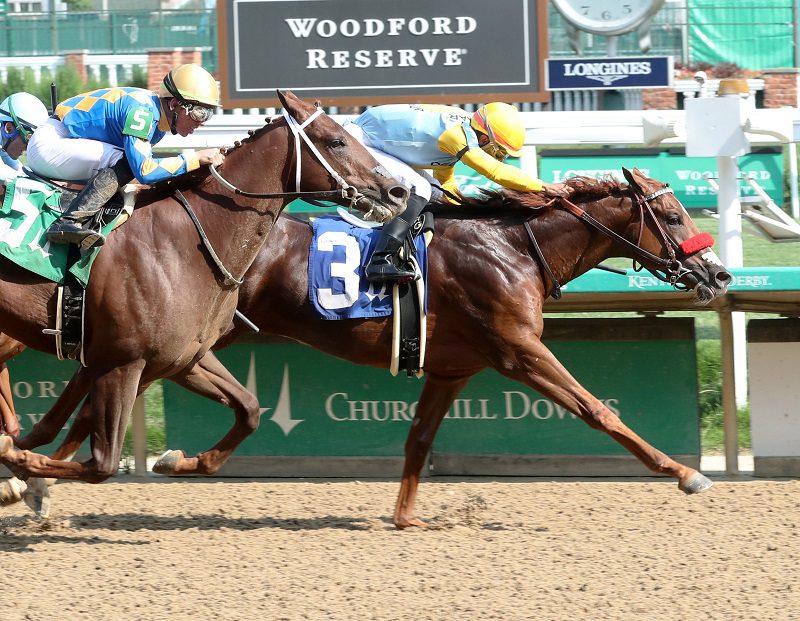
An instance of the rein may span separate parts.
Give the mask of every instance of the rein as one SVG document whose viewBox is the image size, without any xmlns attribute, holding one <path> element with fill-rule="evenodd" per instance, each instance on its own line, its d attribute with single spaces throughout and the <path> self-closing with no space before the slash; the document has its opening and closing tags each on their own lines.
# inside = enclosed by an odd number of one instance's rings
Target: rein
<svg viewBox="0 0 800 621">
<path fill-rule="evenodd" d="M 664 194 L 674 194 L 673 188 L 665 187 L 647 195 L 641 194 L 630 183 L 632 198 L 640 212 L 640 225 L 637 243 L 633 243 L 601 223 L 583 209 L 564 197 L 559 198 L 558 205 L 633 253 L 641 262 L 646 261 L 657 266 L 654 268 L 646 267 L 647 270 L 660 280 L 668 283 L 676 289 L 681 289 L 678 280 L 690 272 L 681 262 L 678 257 L 678 250 L 684 258 L 713 245 L 713 238 L 707 233 L 698 234 L 680 244 L 676 243 L 662 228 L 649 203 Z M 644 228 L 645 214 L 649 214 L 658 230 L 669 257 L 665 259 L 649 252 L 640 246 Z M 552 298 L 557 299 L 561 298 L 561 286 L 546 261 L 527 219 L 524 225 L 530 241 L 553 286 Z M 636 269 L 636 259 L 634 259 L 634 269 Z M 658 271 L 663 271 L 663 275 Z"/>
<path fill-rule="evenodd" d="M 283 115 L 295 139 L 295 158 L 297 162 L 295 180 L 296 192 L 264 193 L 255 193 L 243 191 L 223 178 L 214 165 L 209 166 L 210 173 L 226 188 L 235 194 L 251 198 L 315 198 L 338 197 L 348 201 L 351 208 L 365 197 L 357 188 L 348 184 L 331 166 L 307 136 L 303 129 L 324 112 L 320 107 L 301 124 L 284 109 Z M 336 190 L 309 192 L 300 191 L 301 168 L 300 142 L 301 138 L 323 166 L 336 181 L 340 187 Z M 183 206 L 196 228 L 203 244 L 224 279 L 223 285 L 238 287 L 243 283 L 243 279 L 238 279 L 229 272 L 213 248 L 197 216 L 188 201 L 180 191 L 176 189 L 175 196 L 179 203 Z"/>
<path fill-rule="evenodd" d="M 206 249 L 214 262 L 216 266 L 224 277 L 223 284 L 227 286 L 233 286 L 238 287 L 243 283 L 243 279 L 236 279 L 225 267 L 214 250 L 197 216 L 189 203 L 180 190 L 176 190 L 175 195 L 178 201 L 184 208 L 195 226 Z"/>
</svg>

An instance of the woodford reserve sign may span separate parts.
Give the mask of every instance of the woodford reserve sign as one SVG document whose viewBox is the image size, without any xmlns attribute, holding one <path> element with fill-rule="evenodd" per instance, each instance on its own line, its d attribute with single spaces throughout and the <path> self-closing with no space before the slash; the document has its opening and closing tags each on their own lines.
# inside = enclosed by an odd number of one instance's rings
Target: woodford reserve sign
<svg viewBox="0 0 800 621">
<path fill-rule="evenodd" d="M 421 0 L 218 0 L 220 70 L 223 104 L 229 107 L 264 107 L 278 105 L 275 89 L 288 89 L 301 96 L 320 100 L 327 105 L 362 105 L 406 101 L 453 102 L 497 100 L 516 101 L 545 101 L 548 96 L 543 83 L 543 60 L 547 54 L 546 0 L 443 0 L 437 3 Z"/>
</svg>

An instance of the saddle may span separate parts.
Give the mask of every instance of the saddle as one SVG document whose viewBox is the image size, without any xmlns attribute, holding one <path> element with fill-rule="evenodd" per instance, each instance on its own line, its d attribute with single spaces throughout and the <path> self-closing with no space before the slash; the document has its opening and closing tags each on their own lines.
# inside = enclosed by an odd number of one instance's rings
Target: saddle
<svg viewBox="0 0 800 621">
<path fill-rule="evenodd" d="M 45 329 L 44 333 L 54 336 L 56 344 L 56 352 L 59 359 L 69 358 L 74 360 L 81 356 L 82 359 L 84 291 L 88 281 L 80 281 L 71 269 L 82 258 L 78 248 L 71 245 L 67 249 L 67 264 L 62 281 L 58 283 L 57 303 L 55 325 L 52 329 Z M 105 205 L 98 215 L 98 221 L 93 224 L 102 230 L 113 223 L 115 229 L 126 221 L 132 212 L 135 201 L 136 191 L 135 186 L 127 185 Z M 58 209 L 63 213 L 79 193 L 79 189 L 68 187 L 74 183 L 43 177 L 24 167 L 23 172 L 28 178 L 33 179 L 58 192 Z"/>
</svg>

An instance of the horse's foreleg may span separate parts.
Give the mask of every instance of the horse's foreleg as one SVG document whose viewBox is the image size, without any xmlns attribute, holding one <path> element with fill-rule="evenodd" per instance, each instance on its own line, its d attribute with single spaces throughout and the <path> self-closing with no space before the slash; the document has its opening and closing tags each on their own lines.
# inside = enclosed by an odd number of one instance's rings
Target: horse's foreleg
<svg viewBox="0 0 800 621">
<path fill-rule="evenodd" d="M 400 489 L 394 510 L 394 525 L 401 529 L 413 526 L 425 526 L 424 522 L 415 516 L 416 498 L 421 472 L 439 427 L 449 408 L 455 398 L 468 382 L 471 376 L 454 378 L 448 378 L 429 374 L 420 397 L 415 415 L 405 443 L 405 458 Z"/>
<path fill-rule="evenodd" d="M 4 362 L 0 364 L 0 434 L 5 434 L 12 437 L 18 437 L 20 432 L 20 427 L 18 418 L 15 411 L 9 373 L 6 363 Z"/>
<path fill-rule="evenodd" d="M 236 379 L 219 361 L 213 353 L 209 351 L 187 372 L 168 378 L 192 391 L 233 409 L 235 414 L 234 425 L 222 439 L 210 449 L 193 457 L 186 457 L 181 450 L 169 450 L 154 464 L 153 471 L 162 474 L 174 475 L 193 474 L 211 475 L 216 473 L 228 459 L 241 442 L 258 428 L 261 414 L 257 398 L 241 385 Z"/>
<path fill-rule="evenodd" d="M 13 395 L 10 382 L 10 377 L 6 362 L 17 355 L 25 349 L 25 345 L 0 332 L 0 434 L 6 434 L 16 438 L 20 432 L 20 427 L 13 402 Z"/>
<path fill-rule="evenodd" d="M 0 461 L 22 479 L 32 476 L 47 478 L 79 480 L 95 483 L 103 481 L 117 472 L 128 419 L 138 392 L 138 386 L 144 362 L 138 361 L 125 366 L 113 369 L 91 380 L 90 414 L 86 423 L 92 430 L 92 456 L 89 460 L 79 463 L 52 458 L 29 451 L 14 448 L 10 438 L 0 436 Z"/>
<path fill-rule="evenodd" d="M 694 469 L 679 463 L 649 444 L 624 424 L 621 419 L 582 386 L 538 339 L 534 344 L 521 347 L 515 352 L 513 367 L 506 361 L 496 365 L 496 369 L 505 375 L 527 385 L 578 416 L 593 428 L 604 431 L 641 461 L 651 471 L 671 476 L 678 479 L 680 489 L 688 494 L 701 492 L 711 486 L 711 481 Z"/>
<path fill-rule="evenodd" d="M 29 477 L 24 483 L 15 477 L 0 482 L 0 506 L 12 504 L 21 500 L 25 500 L 26 504 L 40 516 L 47 517 L 50 509 L 49 488 L 56 483 L 56 479 L 49 478 Z M 92 430 L 92 423 L 90 399 L 87 399 L 80 409 L 69 429 L 67 435 L 61 444 L 51 455 L 51 459 L 68 461 L 72 459 Z M 139 387 L 138 394 L 141 395 L 150 384 L 146 384 Z M 15 494 L 15 490 L 23 490 Z"/>
<path fill-rule="evenodd" d="M 75 409 L 83 398 L 87 395 L 90 385 L 90 379 L 82 366 L 73 376 L 54 404 L 42 418 L 33 427 L 29 433 L 16 441 L 17 448 L 31 450 L 39 446 L 51 443 L 62 430 Z"/>
</svg>

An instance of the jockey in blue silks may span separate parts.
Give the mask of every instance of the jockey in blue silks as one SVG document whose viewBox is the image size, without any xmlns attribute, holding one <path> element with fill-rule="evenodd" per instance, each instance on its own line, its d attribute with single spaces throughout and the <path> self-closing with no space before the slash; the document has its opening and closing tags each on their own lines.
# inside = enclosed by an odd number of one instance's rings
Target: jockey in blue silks
<svg viewBox="0 0 800 621">
<path fill-rule="evenodd" d="M 51 242 L 78 244 L 84 251 L 105 241 L 97 225 L 97 216 L 106 202 L 124 185 L 134 179 L 143 184 L 155 183 L 196 169 L 205 164 L 220 165 L 224 159 L 223 151 L 215 148 L 157 159 L 151 149 L 169 132 L 186 136 L 210 119 L 219 103 L 219 88 L 213 76 L 197 64 L 185 64 L 174 69 L 166 75 L 157 94 L 138 88 L 104 88 L 72 97 L 56 106 L 55 117 L 35 131 L 28 149 L 28 165 L 39 175 L 73 181 L 89 179 L 87 184 L 61 217 L 48 230 L 47 237 Z"/>
</svg>

